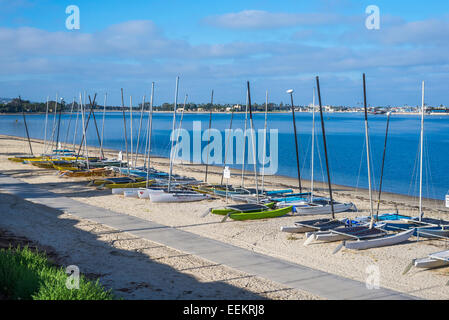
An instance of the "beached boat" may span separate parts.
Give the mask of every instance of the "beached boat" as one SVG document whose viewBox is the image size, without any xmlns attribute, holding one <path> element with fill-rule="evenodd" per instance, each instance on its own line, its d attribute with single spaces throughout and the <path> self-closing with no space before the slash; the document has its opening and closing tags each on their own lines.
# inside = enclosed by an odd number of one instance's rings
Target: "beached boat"
<svg viewBox="0 0 449 320">
<path fill-rule="evenodd" d="M 149 192 L 149 196 L 152 203 L 162 203 L 183 202 L 193 202 L 205 200 L 209 198 L 209 195 L 201 193 L 185 191 L 175 191 L 171 190 L 170 192 L 162 191 L 164 192 Z"/>
<path fill-rule="evenodd" d="M 372 239 L 361 238 L 357 235 L 354 236 L 354 238 L 360 238 L 355 241 L 344 241 L 343 246 L 348 249 L 357 250 L 363 250 L 372 248 L 376 248 L 386 246 L 390 246 L 405 242 L 411 237 L 413 237 L 414 229 L 409 230 L 405 231 L 395 234 L 385 234 L 381 236 L 377 235 Z M 344 231 L 334 230 L 331 232 L 339 233 L 345 235 Z M 379 229 L 373 228 L 369 230 L 381 230 Z M 352 235 L 346 234 L 350 237 Z"/>
<path fill-rule="evenodd" d="M 329 200 L 319 199 L 314 199 L 312 202 L 300 203 L 293 205 L 293 211 L 301 215 L 315 215 L 330 214 L 332 211 L 332 207 Z M 333 201 L 333 213 L 339 213 L 344 212 L 353 209 L 357 210 L 353 203 L 342 203 Z"/>
<path fill-rule="evenodd" d="M 425 268 L 429 269 L 433 268 L 444 267 L 449 266 L 449 250 L 445 250 L 447 251 L 443 251 L 434 253 L 428 255 L 428 257 L 424 258 L 415 259 L 412 263 L 416 268 Z"/>
<path fill-rule="evenodd" d="M 82 170 L 73 171 L 69 170 L 65 170 L 60 172 L 60 176 L 73 177 L 83 177 L 102 176 L 106 176 L 112 173 L 112 171 L 104 168 L 94 168 L 96 169 Z"/>
<path fill-rule="evenodd" d="M 104 186 L 109 189 L 122 188 L 136 188 L 145 187 L 146 185 L 150 185 L 155 182 L 153 181 L 155 180 L 151 180 L 149 181 L 132 182 L 118 183 L 113 183 L 105 184 Z"/>
<path fill-rule="evenodd" d="M 225 215 L 223 216 L 229 217 L 234 220 L 251 220 L 272 218 L 279 217 L 283 216 L 291 212 L 292 208 L 293 207 L 275 208 L 275 202 L 267 205 L 257 204 L 247 204 L 233 205 L 225 206 L 221 208 L 215 208 L 210 210 L 211 214 Z"/>
</svg>

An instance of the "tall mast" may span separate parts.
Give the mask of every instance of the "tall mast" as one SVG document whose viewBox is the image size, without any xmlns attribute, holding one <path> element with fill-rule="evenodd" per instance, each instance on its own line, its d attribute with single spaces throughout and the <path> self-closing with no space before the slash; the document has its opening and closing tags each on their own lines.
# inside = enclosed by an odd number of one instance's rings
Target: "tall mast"
<svg viewBox="0 0 449 320">
<path fill-rule="evenodd" d="M 140 141 L 140 138 L 142 125 L 143 115 L 145 103 L 146 96 L 144 94 L 143 99 L 141 111 L 139 127 L 138 134 L 137 144 L 136 148 L 136 152 L 134 166 L 138 165 L 137 164 Z"/>
<path fill-rule="evenodd" d="M 220 184 L 223 185 L 224 173 L 224 169 L 226 168 L 227 160 L 229 145 L 231 134 L 233 120 L 234 114 L 234 109 L 233 107 L 231 115 L 229 132 L 227 141 L 225 147 L 225 155 L 223 167 L 223 173 L 222 175 Z"/>
<path fill-rule="evenodd" d="M 332 219 L 335 219 L 334 205 L 333 201 L 332 188 L 329 166 L 327 149 L 326 138 L 324 122 L 322 107 L 321 95 L 320 90 L 319 78 L 317 75 L 316 79 L 317 85 L 317 90 L 319 102 L 320 111 L 321 123 L 323 139 L 324 150 L 325 152 L 326 165 L 328 181 L 328 185 L 330 197 Z"/>
<path fill-rule="evenodd" d="M 130 140 L 131 145 L 130 148 L 131 158 L 131 162 L 130 164 L 132 168 L 133 166 L 133 146 L 133 117 L 132 100 L 132 96 L 130 96 L 130 107 L 129 111 L 130 115 L 130 134 L 131 142 Z"/>
<path fill-rule="evenodd" d="M 149 186 L 149 181 L 150 161 L 151 144 L 152 130 L 152 124 L 153 108 L 154 88 L 154 82 L 152 82 L 152 87 L 150 103 L 150 109 L 149 122 L 147 127 L 149 128 L 148 137 L 148 144 L 147 155 L 148 159 L 146 164 L 147 166 L 147 175 L 146 188 L 150 187 Z"/>
<path fill-rule="evenodd" d="M 98 140 L 98 144 L 101 145 L 101 140 L 95 115 L 94 108 L 96 104 L 96 98 L 97 94 L 95 93 L 93 101 L 93 103 L 89 94 L 89 100 L 91 107 L 90 111 L 91 110 L 90 114 L 91 114 L 93 119 L 96 131 L 97 138 Z M 102 149 L 100 149 L 100 157 L 104 159 L 104 155 Z"/>
<path fill-rule="evenodd" d="M 85 123 L 85 106 L 82 101 L 81 92 L 80 94 L 81 111 L 82 117 L 83 130 L 83 134 L 84 140 L 83 138 L 84 143 L 85 155 L 87 167 L 88 170 L 89 168 L 89 160 L 87 144 L 87 138 L 86 134 L 87 124 L 87 120 Z"/>
<path fill-rule="evenodd" d="M 48 119 L 49 101 L 49 97 L 47 97 L 46 110 L 46 114 L 44 130 L 44 139 L 43 154 L 47 153 L 46 152 L 47 136 L 47 127 Z"/>
<path fill-rule="evenodd" d="M 78 121 L 81 108 L 79 103 L 78 105 L 78 109 L 75 123 L 74 135 L 73 140 L 73 145 L 72 150 L 75 150 L 76 137 L 78 125 Z"/>
<path fill-rule="evenodd" d="M 251 137 L 253 151 L 254 171 L 255 176 L 256 192 L 257 203 L 259 203 L 258 179 L 257 170 L 256 148 L 255 145 L 255 136 L 253 120 L 252 113 L 251 103 L 250 84 L 248 80 L 247 82 L 248 96 L 248 102 L 250 115 L 250 119 Z"/>
<path fill-rule="evenodd" d="M 184 115 L 184 112 L 186 105 L 188 97 L 188 93 L 187 95 L 186 93 L 184 102 L 183 107 L 183 109 L 181 113 L 180 121 L 177 132 L 176 143 L 177 143 L 175 148 L 174 159 L 175 161 L 175 159 L 178 154 L 178 147 L 179 143 L 178 141 L 179 139 L 182 126 L 183 119 Z"/>
<path fill-rule="evenodd" d="M 364 101 L 365 123 L 365 131 L 367 158 L 368 180 L 369 188 L 370 210 L 370 218 L 371 216 L 370 228 L 373 228 L 374 220 L 374 216 L 372 198 L 371 174 L 370 155 L 369 131 L 368 126 L 367 100 L 366 93 L 366 78 L 364 73 L 363 75 L 363 87 Z"/>
<path fill-rule="evenodd" d="M 26 120 L 25 114 L 21 100 L 21 98 L 19 95 L 19 102 L 22 109 L 22 113 L 24 121 L 24 123 L 26 131 L 28 141 L 31 154 L 32 155 L 34 155 L 32 149 L 32 147 L 29 134 L 28 128 Z"/>
<path fill-rule="evenodd" d="M 214 94 L 214 90 L 212 90 L 211 97 L 211 105 L 209 121 L 209 133 L 207 149 L 207 157 L 205 175 L 205 182 L 207 183 L 208 172 L 209 156 L 210 139 L 211 133 L 212 114 L 213 102 Z"/>
<path fill-rule="evenodd" d="M 295 113 L 293 99 L 293 90 L 288 90 L 287 93 L 289 93 L 291 98 L 291 107 L 293 124 L 294 130 L 295 144 L 296 152 L 297 172 L 298 182 L 299 192 L 302 193 L 301 175 L 300 172 L 299 153 L 298 142 L 296 124 Z"/>
<path fill-rule="evenodd" d="M 70 112 L 69 122 L 68 123 L 66 137 L 64 143 L 63 149 L 69 148 L 67 146 L 69 134 L 71 123 L 73 115 L 73 111 L 75 103 L 75 98 L 74 96 Z"/>
<path fill-rule="evenodd" d="M 425 105 L 424 101 L 425 85 L 424 81 L 422 81 L 422 98 L 421 119 L 421 126 L 420 147 L 420 182 L 419 203 L 419 221 L 422 221 L 422 217 L 423 213 L 422 208 L 422 198 L 423 166 L 423 156 L 424 134 L 424 121 Z"/>
<path fill-rule="evenodd" d="M 172 133 L 174 135 L 176 119 L 176 115 L 177 103 L 178 95 L 179 79 L 179 75 L 176 79 L 175 99 L 174 104 L 173 116 Z M 171 190 L 171 180 L 173 165 L 173 148 L 174 140 L 175 139 L 171 138 L 171 142 L 170 159 L 169 182 L 168 180 L 168 192 L 172 191 Z"/>
<path fill-rule="evenodd" d="M 310 202 L 313 202 L 314 182 L 314 157 L 315 137 L 315 86 L 313 89 L 313 93 L 312 112 L 312 142 L 311 161 L 311 193 Z"/>
<path fill-rule="evenodd" d="M 261 190 L 263 194 L 264 191 L 264 186 L 265 166 L 266 149 L 267 139 L 267 122 L 268 102 L 268 89 L 266 92 L 265 110 L 264 129 L 264 140 L 263 144 L 262 169 L 262 185 Z"/>
<path fill-rule="evenodd" d="M 62 111 L 62 98 L 60 98 L 61 101 L 60 106 L 58 120 L 57 130 L 56 143 L 56 150 L 59 150 L 59 142 L 60 126 Z M 56 101 L 56 109 L 58 105 Z"/>
<path fill-rule="evenodd" d="M 126 150 L 126 158 L 128 171 L 128 175 L 130 174 L 129 167 L 129 162 L 128 143 L 127 129 L 126 122 L 126 116 L 124 103 L 124 99 L 123 88 L 121 88 L 121 105 L 123 113 L 124 127 L 125 148 Z"/>
<path fill-rule="evenodd" d="M 104 106 L 103 112 L 102 127 L 101 138 L 101 142 L 100 147 L 101 153 L 103 156 L 103 148 L 104 136 L 105 118 L 106 109 L 107 97 L 107 93 L 105 93 Z"/>
<path fill-rule="evenodd" d="M 243 189 L 244 185 L 244 174 L 246 155 L 246 136 L 247 126 L 248 108 L 248 93 L 247 91 L 246 100 L 245 121 L 244 127 L 243 138 L 244 145 L 243 146 L 242 172 L 241 175 L 241 186 Z"/>
</svg>

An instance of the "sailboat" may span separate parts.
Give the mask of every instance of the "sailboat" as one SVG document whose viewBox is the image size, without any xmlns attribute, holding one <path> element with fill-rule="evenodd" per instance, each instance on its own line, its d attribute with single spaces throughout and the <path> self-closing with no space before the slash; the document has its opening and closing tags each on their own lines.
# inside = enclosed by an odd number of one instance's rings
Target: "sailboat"
<svg viewBox="0 0 449 320">
<path fill-rule="evenodd" d="M 200 201 L 209 198 L 209 195 L 192 191 L 176 190 L 172 189 L 173 162 L 176 154 L 177 148 L 173 149 L 174 139 L 173 137 L 171 140 L 170 165 L 167 190 L 165 190 L 162 192 L 153 192 L 149 191 L 150 201 L 156 203 L 186 202 Z M 176 79 L 175 97 L 173 114 L 172 133 L 174 134 L 175 130 L 177 105 L 179 82 L 179 75 Z"/>
<path fill-rule="evenodd" d="M 365 131 L 367 155 L 368 178 L 370 205 L 370 222 L 369 226 L 359 226 L 356 234 L 346 228 L 338 228 L 330 231 L 333 233 L 348 237 L 352 240 L 345 241 L 335 249 L 334 253 L 338 252 L 343 247 L 354 250 L 362 250 L 379 247 L 395 245 L 407 241 L 413 234 L 415 230 L 412 229 L 397 233 L 389 233 L 381 227 L 375 225 L 375 219 L 373 211 L 373 207 L 371 187 L 370 153 L 370 146 L 369 141 L 367 108 L 366 87 L 366 78 L 364 73 L 363 76 L 363 88 L 364 98 L 365 120 Z"/>
<path fill-rule="evenodd" d="M 276 203 L 265 204 L 261 204 L 260 201 L 261 194 L 258 187 L 257 166 L 255 157 L 256 153 L 254 132 L 254 128 L 252 112 L 251 99 L 250 84 L 247 80 L 247 106 L 249 110 L 251 131 L 252 133 L 252 142 L 254 167 L 255 181 L 256 186 L 255 195 L 256 202 L 252 203 L 235 205 L 227 205 L 222 207 L 209 209 L 206 214 L 210 213 L 214 214 L 225 215 L 223 222 L 229 217 L 234 220 L 251 220 L 281 217 L 291 212 L 292 206 L 280 208 L 276 207 Z"/>
</svg>

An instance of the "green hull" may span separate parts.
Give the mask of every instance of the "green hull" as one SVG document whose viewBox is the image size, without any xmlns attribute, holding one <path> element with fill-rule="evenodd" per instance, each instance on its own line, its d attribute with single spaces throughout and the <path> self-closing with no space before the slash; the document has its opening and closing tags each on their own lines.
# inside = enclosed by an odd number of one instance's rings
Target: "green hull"
<svg viewBox="0 0 449 320">
<path fill-rule="evenodd" d="M 269 210 L 260 212 L 237 213 L 231 213 L 230 216 L 231 219 L 236 220 L 242 221 L 243 220 L 252 220 L 263 219 L 280 217 L 285 215 L 292 211 L 292 207 L 287 207 L 278 209 L 273 210 Z"/>
<path fill-rule="evenodd" d="M 221 209 L 213 209 L 212 208 L 211 213 L 219 215 L 225 215 L 235 213 L 236 213 L 240 214 L 243 213 L 236 210 L 228 208 L 225 208 Z M 269 208 L 273 208 L 275 204 L 274 202 L 266 205 Z M 254 213 L 252 212 L 260 213 L 260 211 L 258 210 L 253 210 L 255 211 L 243 212 L 246 213 Z"/>
</svg>

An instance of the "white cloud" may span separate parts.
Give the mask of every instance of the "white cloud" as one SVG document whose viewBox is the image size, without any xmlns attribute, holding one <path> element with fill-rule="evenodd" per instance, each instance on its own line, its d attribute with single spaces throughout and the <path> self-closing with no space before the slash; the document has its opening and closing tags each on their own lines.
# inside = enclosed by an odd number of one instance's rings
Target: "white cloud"
<svg viewBox="0 0 449 320">
<path fill-rule="evenodd" d="M 274 13 L 258 10 L 245 10 L 235 13 L 230 13 L 208 17 L 203 20 L 203 22 L 209 25 L 222 28 L 235 29 L 270 29 L 288 27 L 302 25 L 327 25 L 337 23 L 346 23 L 348 22 L 347 18 L 337 14 L 327 13 L 308 13 L 304 14 L 294 13 Z"/>
</svg>

